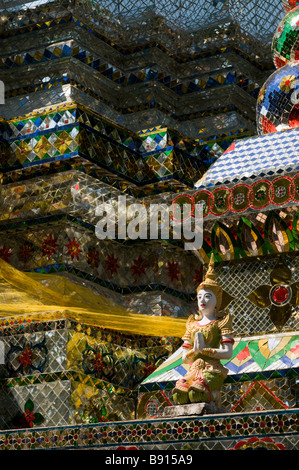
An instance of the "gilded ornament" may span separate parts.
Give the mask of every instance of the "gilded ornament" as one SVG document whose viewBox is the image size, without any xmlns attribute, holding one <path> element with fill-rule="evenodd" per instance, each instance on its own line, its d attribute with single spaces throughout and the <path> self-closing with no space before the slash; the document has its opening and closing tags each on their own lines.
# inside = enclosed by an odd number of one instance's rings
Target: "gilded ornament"
<svg viewBox="0 0 299 470">
<path fill-rule="evenodd" d="M 292 314 L 292 307 L 299 305 L 299 282 L 291 282 L 292 278 L 292 274 L 291 271 L 282 260 L 279 260 L 270 274 L 270 285 L 266 284 L 260 285 L 252 292 L 247 297 L 251 302 L 259 308 L 265 309 L 269 307 L 269 315 L 271 320 L 277 329 L 281 330 L 290 318 Z"/>
</svg>

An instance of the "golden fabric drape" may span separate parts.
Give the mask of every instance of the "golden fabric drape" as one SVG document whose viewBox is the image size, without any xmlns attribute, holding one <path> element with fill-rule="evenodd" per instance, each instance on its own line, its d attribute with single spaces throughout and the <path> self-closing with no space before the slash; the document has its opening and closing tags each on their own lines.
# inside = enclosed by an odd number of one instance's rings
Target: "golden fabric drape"
<svg viewBox="0 0 299 470">
<path fill-rule="evenodd" d="M 29 273 L 23 273 L 0 259 L 0 317 L 17 317 L 29 315 L 40 318 L 48 312 L 61 312 L 62 316 L 87 324 L 120 331 L 125 333 L 158 336 L 169 336 L 182 337 L 185 331 L 186 319 L 178 319 L 170 317 L 153 316 L 133 313 L 120 305 L 105 297 L 94 292 L 89 288 L 75 284 L 63 276 L 49 274 Z"/>
</svg>

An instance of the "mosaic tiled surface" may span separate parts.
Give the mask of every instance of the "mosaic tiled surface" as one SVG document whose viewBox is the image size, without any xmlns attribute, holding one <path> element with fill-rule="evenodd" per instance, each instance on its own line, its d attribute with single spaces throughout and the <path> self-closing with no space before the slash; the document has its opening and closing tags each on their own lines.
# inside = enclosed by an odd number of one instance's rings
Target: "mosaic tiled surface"
<svg viewBox="0 0 299 470">
<path fill-rule="evenodd" d="M 34 272 L 42 277 L 43 285 L 47 284 L 47 275 L 53 275 L 53 281 L 62 283 L 72 281 L 85 286 L 139 313 L 164 316 L 187 317 L 195 306 L 195 290 L 203 275 L 203 268 L 193 253 L 184 252 L 170 244 L 151 243 L 145 249 L 141 243 L 127 244 L 115 243 L 112 248 L 109 243 L 102 243 L 96 238 L 91 230 L 68 219 L 51 219 L 51 226 L 46 218 L 41 225 L 36 222 L 20 224 L 19 228 L 13 225 L 1 233 L 0 253 L 3 259 L 22 270 Z M 281 254 L 291 272 L 290 283 L 298 282 L 296 253 L 298 249 L 297 231 L 298 207 L 293 207 L 278 216 L 276 212 L 269 212 L 267 216 L 260 213 L 250 218 L 226 219 L 231 226 L 213 222 L 200 253 L 204 259 L 213 251 L 219 266 L 217 272 L 223 285 L 235 299 L 231 305 L 234 315 L 237 334 L 254 334 L 260 332 L 270 332 L 273 325 L 269 316 L 270 306 L 266 305 L 264 310 L 253 304 L 246 297 L 262 284 L 271 285 L 269 274 L 274 268 L 277 262 L 274 256 Z M 293 305 L 293 314 L 285 327 L 297 329 L 297 306 Z M 29 229 L 24 240 L 24 227 Z M 3 285 L 1 289 L 7 293 L 7 286 Z M 237 259 L 240 263 L 230 263 Z M 257 261 L 256 256 L 264 257 Z M 239 295 L 234 295 L 237 288 Z M 241 281 L 246 277 L 247 283 Z"/>
<path fill-rule="evenodd" d="M 39 35 L 39 47 L 27 36 L 25 28 L 20 28 L 19 33 L 25 36 L 21 52 L 19 38 L 4 39 L 7 55 L 3 59 L 0 76 L 7 85 L 7 95 L 9 99 L 6 110 L 6 117 L 11 117 L 21 114 L 28 103 L 24 93 L 41 92 L 41 96 L 35 95 L 35 100 L 40 100 L 40 105 L 33 109 L 42 108 L 45 95 L 50 88 L 57 96 L 61 92 L 61 101 L 78 89 L 86 104 L 91 102 L 107 116 L 118 122 L 122 121 L 138 131 L 140 122 L 144 122 L 144 128 L 160 125 L 157 120 L 168 120 L 168 125 L 181 131 L 189 137 L 195 138 L 215 134 L 221 137 L 225 132 L 238 134 L 242 128 L 245 134 L 254 132 L 254 107 L 259 88 L 260 68 L 269 68 L 269 61 L 264 65 L 247 63 L 247 55 L 242 68 L 238 67 L 239 53 L 235 51 L 235 41 L 227 38 L 221 46 L 212 47 L 208 54 L 200 48 L 193 59 L 192 51 L 188 51 L 188 59 L 171 54 L 156 43 L 151 43 L 134 51 L 134 47 L 121 53 L 106 45 L 103 38 L 90 29 L 86 33 L 86 25 L 67 14 L 66 18 L 60 18 L 62 34 L 58 32 L 50 45 L 46 33 L 49 23 L 44 23 Z M 237 86 L 240 99 L 234 99 L 225 89 Z M 203 65 L 196 67 L 189 65 L 189 57 L 193 61 L 204 60 Z M 13 85 L 11 78 L 16 72 L 19 74 L 18 85 Z M 190 100 L 190 94 L 202 94 L 201 100 Z M 216 59 L 220 63 L 219 71 L 215 71 L 213 63 Z M 60 87 L 69 86 L 74 90 L 63 93 Z M 147 54 L 153 56 L 150 67 L 147 60 Z M 231 29 L 231 25 L 225 24 L 222 29 Z M 226 96 L 224 101 L 220 87 L 224 90 Z M 93 32 L 93 46 L 89 40 Z M 21 96 L 17 101 L 13 98 L 17 96 Z M 73 37 L 69 41 L 65 36 Z M 77 64 L 74 72 L 73 64 Z M 100 79 L 101 87 L 97 87 Z M 213 96 L 213 106 L 210 100 Z"/>
<path fill-rule="evenodd" d="M 187 317 L 195 305 L 195 290 L 203 275 L 203 270 L 198 260 L 192 253 L 182 252 L 177 247 L 170 244 L 151 243 L 145 249 L 141 243 L 127 244 L 115 243 L 112 248 L 109 243 L 100 243 L 90 230 L 66 219 L 52 219 L 52 225 L 32 223 L 25 226 L 29 229 L 24 242 L 24 225 L 20 224 L 19 230 L 13 226 L 2 232 L 0 248 L 2 258 L 22 270 L 31 271 L 44 276 L 43 283 L 47 283 L 46 274 L 64 276 L 53 279 L 62 282 L 72 279 L 94 290 L 137 312 L 164 316 Z M 297 282 L 297 258 L 295 254 L 298 248 L 297 231 L 297 207 L 293 207 L 277 216 L 277 212 L 269 212 L 267 216 L 260 213 L 250 218 L 226 219 L 232 227 L 220 223 L 212 224 L 201 250 L 202 257 L 206 260 L 209 254 L 213 251 L 219 265 L 218 274 L 223 285 L 236 299 L 232 303 L 238 334 L 252 334 L 263 331 L 271 331 L 272 325 L 270 319 L 262 310 L 251 304 L 246 297 L 261 284 L 270 285 L 269 270 L 273 269 L 277 262 L 273 256 L 280 254 L 293 273 L 289 283 Z M 294 314 L 287 327 L 296 329 L 297 321 Z M 245 275 L 247 279 L 247 285 L 241 283 Z M 256 260 L 256 256 L 263 256 L 263 260 Z M 236 264 L 231 264 L 235 260 L 243 261 Z M 239 296 L 234 295 L 238 287 Z M 269 310 L 267 305 L 265 312 Z"/>
<path fill-rule="evenodd" d="M 215 449 L 224 450 L 233 449 L 238 445 L 246 445 L 251 448 L 253 443 L 260 439 L 260 446 L 265 446 L 270 449 L 277 445 L 276 450 L 294 450 L 298 444 L 298 410 L 281 410 L 274 412 L 247 413 L 233 416 L 225 415 L 217 415 L 192 418 L 187 417 L 183 420 L 169 419 L 141 421 L 139 420 L 121 423 L 103 423 L 95 425 L 68 426 L 27 430 L 5 431 L 0 431 L 0 450 L 53 449 L 107 449 L 111 450 L 122 449 L 134 450 L 139 449 L 189 450 L 193 449 L 202 450 L 210 450 Z"/>
<path fill-rule="evenodd" d="M 259 337 L 243 338 L 236 338 L 232 359 L 222 362 L 229 372 L 221 391 L 222 412 L 242 412 L 260 410 L 265 410 L 298 407 L 298 399 L 298 335 L 294 332 L 290 334 L 263 335 Z M 173 405 L 172 391 L 177 380 L 185 375 L 188 369 L 188 365 L 182 363 L 181 353 L 181 347 L 171 356 L 146 379 L 142 383 L 139 389 L 138 418 L 162 418 L 164 407 Z"/>
<path fill-rule="evenodd" d="M 282 2 L 284 7 L 287 12 L 299 5 L 299 1 L 298 3 L 297 0 L 283 0 L 283 2 Z"/>
<path fill-rule="evenodd" d="M 168 1 L 161 5 L 156 5 L 149 10 L 145 5 L 137 11 L 136 2 L 121 2 L 117 5 L 112 5 L 108 2 L 103 3 L 106 21 L 103 25 L 99 23 L 104 12 L 97 9 L 99 2 L 86 2 L 83 8 L 78 8 L 77 15 L 88 12 L 90 15 L 89 22 L 108 32 L 113 23 L 113 34 L 124 34 L 126 23 L 133 16 L 135 21 L 131 21 L 131 28 L 122 38 L 122 43 L 132 47 L 132 36 L 137 40 L 137 31 L 142 38 L 147 37 L 157 38 L 157 31 L 152 31 L 153 26 L 157 26 L 156 16 L 161 15 L 166 22 L 165 26 L 161 23 L 159 31 L 165 33 L 167 29 L 171 28 L 172 35 L 168 34 L 168 40 L 175 39 L 175 28 L 179 27 L 187 31 L 195 24 L 200 25 L 212 23 L 216 17 L 221 24 L 221 20 L 227 18 L 228 11 L 233 15 L 234 19 L 241 23 L 246 32 L 254 31 L 263 39 L 263 43 L 267 43 L 267 34 L 271 33 L 275 24 L 274 13 L 278 10 L 280 14 L 283 6 L 278 2 L 267 3 L 260 8 L 258 20 L 254 21 L 252 17 L 258 9 L 255 1 L 250 5 L 242 4 L 243 9 L 241 11 L 235 6 L 226 1 L 212 3 L 208 2 L 201 2 L 199 11 L 197 2 L 190 1 L 185 9 L 174 1 Z M 30 6 L 30 2 L 24 2 L 23 17 L 15 17 L 11 23 L 3 21 L 7 31 L 14 31 L 25 17 L 31 27 L 37 23 L 42 11 L 48 13 L 47 18 L 53 21 L 60 17 L 53 10 L 47 11 L 43 6 L 43 2 L 37 2 L 38 10 L 26 11 Z M 20 9 L 21 2 L 7 2 L 3 10 L 7 13 L 13 12 Z M 176 46 L 182 48 L 184 41 L 190 38 L 184 36 L 177 39 Z M 139 22 L 143 19 L 147 26 L 146 31 L 138 29 Z M 123 18 L 123 22 L 117 25 L 119 14 Z M 62 13 L 65 13 L 65 3 L 62 3 Z M 117 44 L 120 40 L 120 36 L 117 36 Z M 78 6 L 75 2 L 71 6 Z M 201 33 L 201 37 L 205 35 Z"/>
<path fill-rule="evenodd" d="M 70 380 L 53 380 L 49 383 L 44 383 L 37 378 L 31 384 L 14 386 L 11 383 L 7 384 L 1 383 L 0 388 L 1 392 L 1 429 L 26 428 L 33 426 L 42 426 L 40 425 L 55 426 L 58 422 L 62 425 L 68 425 L 70 421 L 70 411 L 69 407 L 70 399 L 70 390 L 71 384 Z M 32 408 L 28 403 L 32 403 Z M 34 415 L 38 412 L 38 417 Z"/>
<path fill-rule="evenodd" d="M 297 382 L 298 370 L 294 369 L 290 369 L 287 371 L 271 371 L 271 373 L 253 373 L 231 376 L 224 384 L 221 391 L 221 412 L 232 414 L 259 411 L 295 408 L 298 408 L 298 387 Z M 137 416 L 140 419 L 162 419 L 165 407 L 173 406 L 172 391 L 176 382 L 161 383 L 157 382 L 155 384 L 141 385 L 138 399 Z M 151 391 L 147 391 L 147 388 L 152 389 Z"/>
<path fill-rule="evenodd" d="M 68 110 L 27 119 L 11 123 L 9 131 L 13 134 L 9 138 L 11 153 L 3 169 L 9 169 L 20 165 L 24 167 L 63 159 L 67 159 L 80 155 L 84 158 L 93 161 L 101 166 L 108 168 L 110 172 L 117 172 L 136 183 L 147 183 L 156 178 L 168 176 L 181 171 L 176 166 L 175 162 L 180 160 L 174 155 L 173 145 L 169 145 L 165 130 L 161 129 L 154 130 L 143 138 L 126 133 L 123 129 L 118 129 L 84 112 L 79 112 L 76 108 Z M 194 168 L 194 174 L 193 178 L 197 176 L 202 164 L 194 159 L 189 162 Z M 186 173 L 183 177 L 188 180 Z M 159 152 L 158 156 L 155 152 Z"/>
<path fill-rule="evenodd" d="M 108 2 L 102 11 L 95 2 L 80 3 L 74 0 L 70 2 L 51 2 L 51 8 L 47 9 L 43 3 L 33 5 L 7 4 L 3 5 L 3 28 L 1 34 L 4 52 L 1 59 L 1 78 L 6 84 L 6 98 L 5 117 L 11 118 L 24 114 L 25 110 L 35 111 L 49 104 L 65 103 L 73 98 L 114 121 L 136 131 L 160 126 L 162 122 L 191 139 L 208 140 L 207 159 L 211 161 L 222 148 L 222 141 L 239 136 L 252 135 L 255 131 L 255 103 L 260 86 L 261 75 L 265 79 L 273 67 L 270 51 L 270 37 L 276 26 L 276 18 L 284 12 L 280 1 L 271 2 L 265 6 L 244 3 L 242 10 L 230 2 L 201 2 L 200 8 L 191 0 L 183 9 L 171 1 L 164 3 L 162 10 L 158 4 L 148 10 L 127 2 L 123 5 L 119 2 L 117 12 Z M 252 38 L 262 31 L 267 35 L 263 38 L 268 52 L 256 54 L 260 44 Z M 188 28 L 195 17 L 199 20 L 191 34 Z M 229 19 L 234 18 L 240 25 L 240 29 Z M 186 20 L 186 30 L 182 31 L 182 23 Z M 146 26 L 139 28 L 139 21 Z M 254 21 L 251 15 L 259 19 Z M 200 99 L 193 99 L 195 94 Z"/>
<path fill-rule="evenodd" d="M 297 26 L 298 18 L 298 6 L 292 9 L 283 19 L 279 24 L 273 38 L 272 46 L 272 50 L 274 58 L 274 63 L 277 69 L 283 66 L 288 62 L 298 59 L 298 24 Z"/>
<path fill-rule="evenodd" d="M 51 108 L 38 113 L 32 113 L 21 119 L 13 119 L 4 127 L 3 138 L 10 146 L 3 149 L 2 168 L 5 173 L 4 182 L 35 175 L 42 164 L 44 173 L 57 171 L 65 166 L 79 168 L 97 178 L 104 180 L 104 175 L 114 175 L 120 181 L 124 180 L 133 185 L 143 186 L 160 183 L 167 180 L 175 181 L 183 187 L 191 188 L 204 171 L 233 141 L 229 133 L 218 140 L 195 139 L 189 140 L 168 129 L 158 126 L 134 134 L 121 127 L 115 125 L 83 108 L 68 104 L 60 107 L 55 112 L 51 112 Z M 13 169 L 16 173 L 10 174 Z M 102 176 L 99 170 L 102 169 Z"/>
<path fill-rule="evenodd" d="M 286 129 L 298 127 L 297 111 L 296 102 L 296 97 L 298 92 L 297 83 L 299 65 L 297 60 L 288 62 L 288 63 L 274 72 L 267 80 L 260 91 L 257 103 L 257 129 L 259 134 L 266 134 L 284 130 Z"/>
<path fill-rule="evenodd" d="M 257 101 L 257 130 L 259 134 L 266 134 L 298 127 L 297 83 L 298 67 L 298 7 L 297 2 L 292 2 L 292 9 L 288 2 L 284 2 L 287 12 L 278 25 L 272 41 L 272 50 L 275 67 L 277 68 L 276 72 L 272 73 L 261 88 L 259 94 Z"/>
<path fill-rule="evenodd" d="M 213 88 L 223 85 L 229 85 L 236 83 L 254 97 L 259 85 L 248 78 L 246 85 L 242 80 L 245 72 L 240 70 L 232 72 L 231 70 L 215 71 L 203 74 L 200 79 L 194 79 L 194 75 L 187 80 L 177 75 L 174 70 L 167 70 L 161 65 L 156 65 L 155 69 L 142 67 L 132 71 L 122 70 L 115 65 L 111 65 L 104 60 L 94 46 L 89 45 L 87 50 L 83 31 L 80 40 L 74 39 L 41 47 L 36 47 L 32 50 L 15 54 L 11 45 L 13 42 L 7 45 L 7 55 L 2 57 L 0 64 L 0 71 L 7 71 L 13 68 L 18 68 L 30 65 L 41 64 L 43 67 L 45 63 L 61 59 L 72 58 L 73 61 L 78 61 L 91 67 L 93 72 L 98 72 L 100 77 L 110 81 L 115 84 L 125 86 L 146 83 L 156 83 L 165 89 L 171 90 L 175 93 L 180 96 Z M 101 44 L 97 38 L 95 38 L 95 44 Z M 181 64 L 179 64 L 178 72 L 181 72 Z M 166 56 L 165 58 L 168 64 L 170 61 Z M 107 87 L 107 94 L 111 93 Z M 141 92 L 136 89 L 136 94 Z M 227 55 L 231 51 L 227 49 Z M 127 64 L 129 60 L 124 61 Z"/>
<path fill-rule="evenodd" d="M 202 180 L 197 183 L 197 187 L 232 183 L 236 186 L 244 181 L 260 180 L 278 176 L 282 173 L 287 174 L 296 170 L 298 163 L 298 130 L 288 130 L 282 133 L 277 133 L 250 138 L 235 142 L 228 149 L 207 172 Z"/>
<path fill-rule="evenodd" d="M 1 365 L 1 402 L 2 406 L 1 419 L 1 428 L 28 427 L 35 421 L 38 425 L 42 423 L 52 426 L 59 422 L 69 425 L 70 377 L 62 377 L 61 372 L 65 370 L 67 359 L 66 355 L 67 335 L 65 320 L 54 321 L 54 319 L 45 323 L 33 322 L 16 323 L 9 324 L 1 330 L 1 339 L 5 349 L 5 365 Z M 39 413 L 40 420 L 34 418 L 34 413 Z M 28 399 L 32 406 L 28 405 Z"/>
<path fill-rule="evenodd" d="M 3 339 L 5 346 L 5 365 L 1 366 L 1 394 L 5 405 L 2 411 L 2 429 L 78 424 L 129 420 L 137 417 L 159 419 L 165 406 L 172 405 L 171 391 L 175 380 L 180 376 L 182 367 L 171 354 L 174 350 L 179 354 L 179 340 L 172 338 L 149 338 L 122 334 L 68 320 L 32 321 L 28 318 L 21 323 L 10 319 L 3 319 Z M 298 359 L 297 336 L 282 335 L 262 336 L 258 339 L 240 340 L 236 343 L 232 360 L 225 364 L 229 371 L 222 394 L 223 410 L 236 413 L 257 410 L 291 409 L 298 407 Z M 174 364 L 174 368 L 168 370 L 164 359 L 169 356 L 168 362 Z M 55 338 L 58 333 L 63 345 Z M 159 374 L 159 363 L 162 370 Z"/>
<path fill-rule="evenodd" d="M 267 80 L 273 68 L 270 46 L 273 34 L 284 13 L 281 0 L 273 2 L 211 2 L 191 2 L 175 11 L 174 0 L 146 11 L 132 1 L 107 5 L 99 11 L 97 2 L 72 1 L 46 4 L 6 2 L 2 11 L 0 78 L 6 85 L 6 102 L 1 123 L 1 167 L 4 172 L 1 196 L 0 256 L 19 269 L 42 275 L 59 274 L 64 281 L 72 280 L 144 315 L 187 317 L 193 308 L 196 286 L 203 277 L 203 265 L 214 252 L 219 280 L 234 298 L 230 308 L 238 337 L 223 392 L 224 415 L 163 421 L 163 407 L 170 404 L 173 377 L 161 377 L 146 388 L 146 379 L 180 347 L 180 338 L 131 336 L 59 317 L 36 321 L 2 319 L 7 364 L 1 368 L 1 393 L 3 397 L 0 449 L 77 448 L 217 449 L 257 448 L 294 449 L 298 444 L 298 344 L 297 266 L 298 232 L 297 130 L 275 131 L 297 127 L 297 108 L 290 105 L 296 91 L 296 62 L 282 67 Z M 205 221 L 204 243 L 198 257 L 183 252 L 181 244 L 162 241 L 136 244 L 98 241 L 95 236 L 95 206 L 124 194 L 143 202 L 173 201 L 179 192 L 178 203 L 203 201 Z M 282 58 L 295 53 L 289 39 L 296 45 L 296 34 L 274 46 Z M 269 295 L 277 285 L 279 292 L 288 291 L 288 300 L 275 309 Z M 7 299 L 12 299 L 15 290 L 0 280 Z M 277 276 L 277 261 L 286 263 L 282 277 Z M 247 139 L 255 133 L 257 99 L 258 132 L 265 135 Z M 191 36 L 188 29 L 194 19 L 198 22 Z M 288 42 L 289 51 L 281 49 Z"/>
<path fill-rule="evenodd" d="M 141 285 L 143 291 L 147 284 L 166 286 L 174 291 L 184 291 L 187 295 L 194 293 L 201 267 L 194 255 L 181 252 L 183 245 L 181 241 L 175 243 L 170 239 L 170 243 L 153 242 L 147 245 L 148 255 L 145 254 L 141 241 L 136 241 L 134 257 L 130 259 L 130 242 L 115 243 L 113 257 L 108 243 L 102 243 L 96 238 L 94 225 L 98 221 L 94 211 L 98 205 L 112 198 L 116 201 L 121 192 L 103 184 L 96 184 L 92 178 L 75 171 L 65 173 L 44 179 L 42 188 L 38 178 L 22 184 L 5 185 L 1 192 L 4 210 L 1 216 L 1 257 L 20 269 L 54 272 L 74 270 L 74 274 L 81 272 L 83 277 L 91 280 L 95 277 L 103 286 L 112 288 L 115 284 L 122 289 L 132 288 Z M 297 198 L 298 175 L 291 178 L 286 176 L 258 181 L 250 186 L 246 184 L 198 191 L 192 195 L 152 199 L 158 203 L 167 201 L 178 204 L 188 202 L 191 208 L 199 201 L 205 202 L 204 242 L 200 254 L 205 262 L 213 249 L 216 261 L 226 261 L 296 251 L 298 243 L 297 224 Z M 127 269 L 120 266 L 120 260 L 129 255 L 130 279 Z M 179 264 L 179 257 L 187 260 L 190 270 L 184 269 L 185 263 Z M 158 263 L 163 261 L 164 269 L 159 269 Z M 128 197 L 128 203 L 138 201 Z M 142 200 L 147 204 L 151 200 Z M 225 215 L 225 221 L 220 219 Z M 133 292 L 124 290 L 123 293 Z"/>
<path fill-rule="evenodd" d="M 175 346 L 176 342 L 175 338 L 144 338 L 137 336 L 125 335 L 97 327 L 85 326 L 62 317 L 57 320 L 55 316 L 47 321 L 35 321 L 34 316 L 25 318 L 21 323 L 11 317 L 2 319 L 1 340 L 4 344 L 5 356 L 5 364 L 1 366 L 0 388 L 1 392 L 1 429 L 24 428 L 42 425 L 47 426 L 66 425 L 72 423 L 84 423 L 133 419 L 135 415 L 137 399 L 137 391 L 136 387 Z"/>
<path fill-rule="evenodd" d="M 290 335 L 261 336 L 257 339 L 237 339 L 234 345 L 233 354 L 231 359 L 221 362 L 228 370 L 227 382 L 233 381 L 236 376 L 243 378 L 252 376 L 261 377 L 262 375 L 270 377 L 274 372 L 278 375 L 284 375 L 290 369 L 297 369 L 299 364 L 299 358 L 298 354 L 299 348 L 299 335 L 294 332 Z M 189 366 L 182 363 L 182 349 L 180 348 L 162 365 L 149 377 L 142 384 L 146 387 L 152 387 L 154 383 L 158 383 L 172 381 L 176 381 L 186 374 Z"/>
<path fill-rule="evenodd" d="M 138 197 L 124 184 L 128 191 L 124 195 L 121 187 L 112 187 L 107 183 L 94 180 L 92 173 L 87 175 L 76 168 L 64 171 L 60 174 L 43 176 L 43 185 L 41 186 L 37 177 L 21 182 L 7 184 L 1 188 L 1 199 L 3 210 L 0 216 L 1 231 L 11 229 L 11 227 L 21 227 L 23 222 L 27 225 L 39 223 L 53 215 L 60 216 L 64 214 L 77 219 L 79 223 L 84 224 L 92 230 L 101 219 L 95 210 L 103 203 L 112 202 L 117 221 L 123 203 L 127 208 L 134 203 L 143 204 L 144 214 L 140 214 L 143 223 L 149 226 L 151 205 L 168 209 L 167 218 L 169 235 L 165 239 L 174 240 L 171 219 L 172 211 L 175 220 L 181 220 L 181 216 L 178 211 L 183 204 L 188 205 L 188 217 L 194 218 L 196 204 L 203 204 L 203 211 L 204 223 L 211 219 L 217 219 L 224 225 L 226 220 L 220 221 L 221 216 L 236 215 L 253 215 L 256 210 L 267 211 L 281 207 L 289 207 L 296 204 L 299 199 L 298 172 L 290 169 L 286 175 L 262 177 L 259 181 L 256 176 L 253 181 L 232 183 L 220 181 L 214 186 L 201 186 L 198 190 L 188 191 L 176 195 L 172 193 L 145 195 Z M 218 162 L 220 166 L 230 166 L 229 153 L 226 162 L 222 162 L 222 156 Z M 127 227 L 132 218 L 128 213 L 123 222 Z M 218 178 L 220 174 L 215 164 L 215 174 Z M 116 224 L 116 241 L 123 241 L 117 237 L 118 231 Z M 182 245 L 182 240 L 175 240 L 177 245 Z M 184 221 L 189 220 L 184 216 Z"/>
</svg>

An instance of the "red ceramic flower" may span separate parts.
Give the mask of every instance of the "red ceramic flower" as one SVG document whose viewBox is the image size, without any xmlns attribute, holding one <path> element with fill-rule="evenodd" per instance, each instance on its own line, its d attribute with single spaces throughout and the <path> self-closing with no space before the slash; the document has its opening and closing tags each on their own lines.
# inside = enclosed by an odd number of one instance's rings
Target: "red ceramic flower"
<svg viewBox="0 0 299 470">
<path fill-rule="evenodd" d="M 12 255 L 11 248 L 7 247 L 4 243 L 3 246 L 0 250 L 0 258 L 7 262 L 9 262 L 9 259 Z"/>
<path fill-rule="evenodd" d="M 147 377 L 148 376 L 153 373 L 156 369 L 156 366 L 155 361 L 154 361 L 151 359 L 149 359 L 147 363 L 145 363 L 144 373 Z"/>
<path fill-rule="evenodd" d="M 270 273 L 270 277 L 271 285 L 263 284 L 259 286 L 252 292 L 247 297 L 253 304 L 260 308 L 264 309 L 270 307 L 269 312 L 270 318 L 278 330 L 281 330 L 282 328 L 287 322 L 292 314 L 292 306 L 297 306 L 297 294 L 299 286 L 296 282 L 292 284 L 292 272 L 285 264 L 283 260 L 279 260 L 276 265 Z"/>
<path fill-rule="evenodd" d="M 24 350 L 23 350 L 18 358 L 18 360 L 20 363 L 25 369 L 32 364 L 33 354 L 32 350 L 31 350 L 26 347 L 25 348 Z"/>
<path fill-rule="evenodd" d="M 19 248 L 18 255 L 19 259 L 25 263 L 31 258 L 33 251 L 31 246 L 29 243 L 25 243 Z"/>
<path fill-rule="evenodd" d="M 117 257 L 116 259 L 112 253 L 112 255 L 108 255 L 106 259 L 105 260 L 106 266 L 106 270 L 109 271 L 110 271 L 111 275 L 118 272 L 119 266 L 117 262 Z"/>
<path fill-rule="evenodd" d="M 179 277 L 178 277 L 180 273 L 178 267 L 178 263 L 174 262 L 168 262 L 168 267 L 167 265 L 166 269 L 168 272 L 168 277 L 170 277 L 172 282 L 175 280 L 178 280 Z"/>
<path fill-rule="evenodd" d="M 285 286 L 281 285 L 274 288 L 272 292 L 272 297 L 275 302 L 279 304 L 281 304 L 285 302 L 288 299 L 289 295 L 289 291 Z"/>
<path fill-rule="evenodd" d="M 97 268 L 99 265 L 99 253 L 97 250 L 93 249 L 89 249 L 89 250 L 86 256 L 87 258 L 87 262 L 92 266 Z"/>
<path fill-rule="evenodd" d="M 117 450 L 137 450 L 139 449 L 135 446 L 131 446 L 127 447 L 124 446 L 120 446 L 115 449 Z"/>
<path fill-rule="evenodd" d="M 135 279 L 144 274 L 145 274 L 145 270 L 148 266 L 144 261 L 142 257 L 139 254 L 139 257 L 133 261 L 133 265 L 130 268 Z"/>
<path fill-rule="evenodd" d="M 74 258 L 79 259 L 79 254 L 81 251 L 80 247 L 80 243 L 75 240 L 75 237 L 72 238 L 74 239 L 69 239 L 69 243 L 66 246 L 68 249 L 67 255 L 70 255 L 73 261 Z"/>
<path fill-rule="evenodd" d="M 50 258 L 51 254 L 56 254 L 56 248 L 58 247 L 57 240 L 58 239 L 54 238 L 51 234 L 43 240 L 43 244 L 41 247 L 41 249 L 43 253 L 43 255 L 46 255 L 48 259 Z"/>
<path fill-rule="evenodd" d="M 98 374 L 101 374 L 105 366 L 101 352 L 99 352 L 95 354 L 93 362 L 94 369 L 96 370 Z"/>
<path fill-rule="evenodd" d="M 285 446 L 284 445 L 280 443 L 276 443 L 273 439 L 266 437 L 262 438 L 252 437 L 250 439 L 238 442 L 233 449 L 229 449 L 232 450 L 240 450 L 255 449 L 260 448 L 258 449 L 273 450 L 285 450 Z"/>
<path fill-rule="evenodd" d="M 29 427 L 33 427 L 33 422 L 35 419 L 34 413 L 28 409 L 26 409 L 25 412 L 22 413 L 24 421 Z M 28 426 L 23 426 L 26 427 Z"/>
<path fill-rule="evenodd" d="M 44 421 L 44 417 L 38 412 L 34 412 L 34 404 L 30 398 L 26 401 L 24 408 L 24 412 L 20 413 L 17 414 L 12 420 L 13 426 L 17 428 L 32 428 L 34 424 L 35 425 L 39 425 Z"/>
</svg>

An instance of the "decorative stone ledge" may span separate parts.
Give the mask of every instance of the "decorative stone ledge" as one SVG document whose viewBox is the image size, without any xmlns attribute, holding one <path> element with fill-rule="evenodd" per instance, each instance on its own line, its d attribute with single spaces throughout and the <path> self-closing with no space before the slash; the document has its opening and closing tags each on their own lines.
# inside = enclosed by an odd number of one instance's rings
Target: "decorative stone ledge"
<svg viewBox="0 0 299 470">
<path fill-rule="evenodd" d="M 177 417 L 190 416 L 202 416 L 200 415 L 219 413 L 220 411 L 214 402 L 208 403 L 195 403 L 183 405 L 168 406 L 164 408 L 163 416 L 167 418 Z"/>
<path fill-rule="evenodd" d="M 79 425 L 52 427 L 33 427 L 29 429 L 21 429 L 0 431 L 0 450 L 83 449 L 106 449 L 113 450 L 122 449 L 155 450 L 170 449 L 185 450 L 192 449 L 209 450 L 215 448 L 223 450 L 232 449 L 241 445 L 250 445 L 257 442 L 264 446 L 270 445 L 282 449 L 291 450 L 298 448 L 299 438 L 299 409 L 287 409 L 242 413 L 224 413 L 204 416 L 172 418 L 165 418 L 150 420 L 138 420 Z"/>
</svg>

